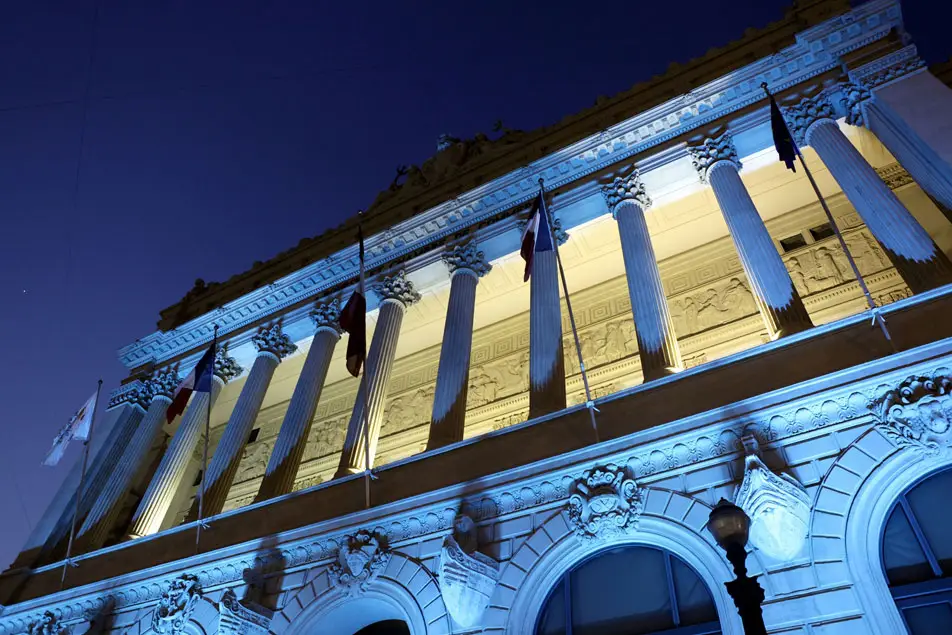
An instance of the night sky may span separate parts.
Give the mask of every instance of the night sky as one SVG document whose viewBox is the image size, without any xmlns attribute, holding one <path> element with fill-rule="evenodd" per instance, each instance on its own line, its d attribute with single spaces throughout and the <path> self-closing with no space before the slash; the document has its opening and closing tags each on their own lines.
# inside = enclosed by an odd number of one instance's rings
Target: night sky
<svg viewBox="0 0 952 635">
<path fill-rule="evenodd" d="M 115 350 L 155 330 L 159 310 L 179 300 L 198 277 L 218 282 L 335 225 L 369 203 L 392 181 L 396 165 L 421 162 L 433 154 L 439 133 L 470 137 L 502 119 L 508 127 L 526 129 L 547 125 L 665 70 L 670 61 L 684 62 L 782 16 L 787 0 L 586 3 L 485 0 L 478 2 L 163 2 L 6 0 L 0 14 L 0 331 L 4 336 L 4 361 L 0 375 L 3 441 L 0 445 L 0 568 L 12 560 L 81 448 L 76 443 L 57 469 L 39 466 L 56 432 L 103 378 L 105 397 L 125 375 Z M 952 52 L 946 29 L 952 9 L 926 0 L 907 0 L 906 23 L 928 62 L 945 60 Z"/>
</svg>

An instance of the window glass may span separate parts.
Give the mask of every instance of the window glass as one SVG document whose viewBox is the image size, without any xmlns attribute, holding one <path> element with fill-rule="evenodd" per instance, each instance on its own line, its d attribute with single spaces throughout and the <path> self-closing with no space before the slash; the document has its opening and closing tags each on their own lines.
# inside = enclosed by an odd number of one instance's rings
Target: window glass
<svg viewBox="0 0 952 635">
<path fill-rule="evenodd" d="M 671 557 L 671 565 L 681 626 L 717 621 L 717 615 L 711 594 L 698 575 L 676 557 Z"/>
<path fill-rule="evenodd" d="M 610 551 L 586 562 L 572 574 L 572 599 L 573 635 L 633 635 L 647 633 L 674 627 L 671 610 L 663 553 L 655 549 L 629 548 Z"/>
<path fill-rule="evenodd" d="M 809 230 L 811 235 L 816 242 L 834 235 L 834 231 L 832 227 L 829 223 L 822 224 Z"/>
<path fill-rule="evenodd" d="M 908 492 L 906 498 L 928 544 L 939 561 L 943 572 L 947 575 L 952 574 L 952 508 L 946 504 L 936 503 L 948 500 L 952 487 L 952 469 L 937 474 L 925 480 Z"/>
<path fill-rule="evenodd" d="M 781 245 L 785 253 L 795 250 L 806 245 L 806 240 L 800 233 L 780 240 Z"/>
<path fill-rule="evenodd" d="M 934 577 L 925 554 L 920 547 L 909 522 L 901 506 L 896 505 L 887 522 L 884 533 L 883 558 L 888 580 L 891 585 L 920 581 Z"/>
<path fill-rule="evenodd" d="M 538 635 L 564 635 L 566 631 L 565 624 L 564 582 L 558 585 L 552 593 L 543 614 L 538 631 Z"/>
<path fill-rule="evenodd" d="M 952 632 L 952 607 L 947 603 L 941 603 L 907 609 L 903 611 L 911 635 L 947 635 Z"/>
</svg>

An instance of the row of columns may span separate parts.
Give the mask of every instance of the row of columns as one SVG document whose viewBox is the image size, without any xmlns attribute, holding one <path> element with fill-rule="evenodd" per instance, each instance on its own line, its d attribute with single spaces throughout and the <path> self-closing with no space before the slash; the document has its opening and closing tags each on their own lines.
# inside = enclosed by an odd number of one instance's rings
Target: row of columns
<svg viewBox="0 0 952 635">
<path fill-rule="evenodd" d="M 910 213 L 839 129 L 832 105 L 821 97 L 805 99 L 784 113 L 798 142 L 813 147 L 910 287 L 917 293 L 952 281 L 952 265 Z M 709 184 L 720 208 L 767 329 L 772 339 L 799 332 L 813 324 L 739 173 L 742 167 L 729 131 L 691 145 L 688 149 L 700 179 Z M 683 363 L 645 216 L 652 202 L 636 169 L 621 170 L 602 192 L 618 228 L 644 381 L 651 381 L 681 370 Z M 477 284 L 492 268 L 474 242 L 454 246 L 442 256 L 452 278 L 427 447 L 428 451 L 463 439 Z M 78 534 L 78 546 L 87 550 L 103 545 L 137 473 L 161 432 L 172 392 L 179 380 L 175 372 L 166 369 L 149 380 L 110 454 L 115 468 L 94 473 L 79 505 L 85 517 Z M 373 463 L 404 312 L 421 297 L 402 270 L 371 285 L 381 305 L 336 476 L 355 475 Z M 262 501 L 291 492 L 340 332 L 340 303 L 335 299 L 316 306 L 311 315 L 316 330 L 255 501 Z M 276 324 L 261 328 L 252 339 L 259 352 L 207 469 L 202 514 L 207 517 L 220 513 L 236 473 L 243 450 L 277 366 L 297 348 Z M 555 251 L 536 253 L 530 285 L 530 418 L 565 408 L 566 396 L 558 267 Z M 132 518 L 130 538 L 160 531 L 202 434 L 206 419 L 223 385 L 243 372 L 223 347 L 217 354 L 212 392 L 195 394 Z M 925 143 L 909 135 L 889 111 L 878 107 L 865 90 L 847 91 L 851 124 L 873 123 L 884 143 L 935 198 L 952 206 L 952 167 L 934 160 Z M 561 244 L 568 238 L 553 218 L 553 238 Z M 186 519 L 198 516 L 198 499 Z"/>
</svg>

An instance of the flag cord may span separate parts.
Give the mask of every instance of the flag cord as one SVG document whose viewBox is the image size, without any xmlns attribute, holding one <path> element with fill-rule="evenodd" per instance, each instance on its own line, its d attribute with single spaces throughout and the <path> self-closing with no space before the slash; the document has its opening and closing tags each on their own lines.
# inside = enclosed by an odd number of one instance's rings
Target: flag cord
<svg viewBox="0 0 952 635">
<path fill-rule="evenodd" d="M 95 402 L 89 428 L 89 434 L 84 442 L 84 446 L 80 477 L 75 498 L 74 510 L 63 568 L 61 576 L 60 587 L 60 591 L 64 588 L 67 571 L 70 566 L 73 566 L 71 559 L 76 527 L 80 510 L 80 506 L 88 462 L 89 448 L 92 438 L 96 415 L 103 381 L 100 379 L 98 383 Z"/>
<path fill-rule="evenodd" d="M 361 407 L 362 411 L 362 421 L 365 462 L 365 508 L 369 509 L 371 505 L 371 480 L 375 478 L 371 469 L 370 446 L 369 415 L 368 409 L 369 403 L 368 392 L 369 388 L 367 350 L 366 335 L 363 342 L 363 386 Z M 366 299 L 365 266 L 362 232 L 360 234 L 359 267 L 359 287 L 361 296 Z M 365 323 L 364 329 L 366 334 L 366 307 L 362 318 Z M 358 218 L 362 217 L 363 211 L 358 211 Z"/>
<path fill-rule="evenodd" d="M 582 356 L 581 346 L 570 298 L 564 270 L 559 251 L 558 241 L 554 235 L 552 220 L 548 211 L 548 206 L 544 204 L 545 189 L 544 184 L 544 179 L 540 177 L 538 181 L 540 189 L 540 196 L 543 197 L 542 204 L 542 212 L 546 214 L 546 220 L 549 230 L 558 267 L 561 283 L 572 330 L 576 352 L 578 357 L 581 377 L 582 377 L 586 400 L 585 405 L 589 412 L 596 443 L 600 441 L 595 414 L 598 410 L 592 398 L 585 365 Z"/>
<path fill-rule="evenodd" d="M 208 396 L 204 436 L 203 459 L 198 503 L 196 533 L 196 554 L 198 554 L 200 549 L 200 540 L 202 528 L 208 528 L 203 517 L 203 506 L 206 490 L 207 473 L 208 463 L 208 449 L 210 438 L 210 425 L 212 401 L 212 392 L 214 388 L 214 370 L 215 358 L 217 355 L 217 337 L 219 326 L 214 324 L 212 365 Z"/>
<path fill-rule="evenodd" d="M 889 332 L 884 318 L 874 301 L 862 275 L 834 218 L 805 160 L 798 144 L 794 142 L 793 144 L 796 154 L 817 197 L 842 250 L 848 261 L 865 298 L 872 316 L 872 324 L 878 325 L 894 353 L 898 350 Z M 764 82 L 760 85 L 771 101 L 773 97 L 769 90 L 767 82 Z"/>
</svg>

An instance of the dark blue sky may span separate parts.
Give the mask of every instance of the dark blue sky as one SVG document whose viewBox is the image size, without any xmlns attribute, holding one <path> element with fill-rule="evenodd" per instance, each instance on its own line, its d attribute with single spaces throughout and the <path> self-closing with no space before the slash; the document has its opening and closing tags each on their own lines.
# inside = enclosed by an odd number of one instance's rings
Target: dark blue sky
<svg viewBox="0 0 952 635">
<path fill-rule="evenodd" d="M 100 0 L 95 30 L 96 0 L 54 1 L 7 2 L 0 13 L 0 329 L 6 335 L 0 385 L 3 410 L 0 455 L 0 568 L 13 558 L 79 451 L 78 444 L 57 469 L 39 467 L 55 433 L 103 377 L 106 395 L 125 374 L 114 351 L 154 330 L 159 310 L 181 298 L 197 277 L 220 281 L 349 217 L 390 183 L 397 164 L 420 163 L 433 153 L 440 132 L 468 138 L 501 118 L 509 127 L 529 129 L 548 124 L 664 70 L 670 61 L 686 61 L 781 16 L 787 0 L 616 3 L 483 1 L 394 3 L 262 2 L 134 2 Z M 908 25 L 928 61 L 944 60 L 952 50 L 935 2 L 908 0 L 905 10 Z M 82 126 L 87 72 L 90 78 L 85 133 Z"/>
</svg>

